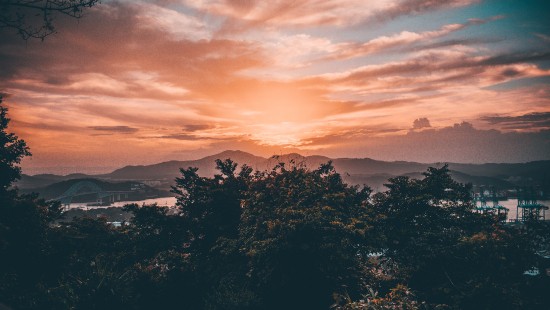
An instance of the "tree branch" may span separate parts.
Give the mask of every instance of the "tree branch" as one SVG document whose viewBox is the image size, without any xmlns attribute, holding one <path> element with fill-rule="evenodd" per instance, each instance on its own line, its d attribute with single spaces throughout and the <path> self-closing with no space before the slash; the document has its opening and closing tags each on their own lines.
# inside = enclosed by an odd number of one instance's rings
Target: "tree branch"
<svg viewBox="0 0 550 310">
<path fill-rule="evenodd" d="M 16 30 L 19 35 L 25 40 L 32 38 L 37 38 L 42 40 L 46 37 L 56 32 L 56 30 L 53 24 L 54 14 L 63 14 L 78 19 L 83 16 L 83 10 L 93 6 L 99 2 L 99 0 L 0 0 L 0 28 L 8 28 Z M 36 18 L 40 16 L 40 21 Z"/>
</svg>

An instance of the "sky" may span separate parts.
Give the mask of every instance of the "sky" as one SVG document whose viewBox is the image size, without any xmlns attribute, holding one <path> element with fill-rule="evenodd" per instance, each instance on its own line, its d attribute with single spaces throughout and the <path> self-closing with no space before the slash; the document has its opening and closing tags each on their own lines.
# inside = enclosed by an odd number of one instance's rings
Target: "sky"
<svg viewBox="0 0 550 310">
<path fill-rule="evenodd" d="M 550 5 L 547 1 L 475 0 L 340 0 L 287 0 L 257 1 L 253 0 L 102 1 L 78 20 L 55 15 L 56 34 L 41 40 L 23 40 L 8 29 L 0 29 L 0 87 L 12 121 L 10 129 L 27 142 L 33 155 L 22 162 L 23 173 L 54 172 L 105 172 L 116 167 L 173 160 L 195 159 L 227 150 L 241 150 L 264 156 L 297 152 L 301 154 L 428 162 L 521 162 L 550 159 Z"/>
</svg>

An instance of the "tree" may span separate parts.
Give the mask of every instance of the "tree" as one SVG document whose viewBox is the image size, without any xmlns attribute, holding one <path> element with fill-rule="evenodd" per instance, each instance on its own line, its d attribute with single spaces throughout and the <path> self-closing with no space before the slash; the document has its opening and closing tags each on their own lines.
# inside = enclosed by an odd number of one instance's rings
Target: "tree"
<svg viewBox="0 0 550 310">
<path fill-rule="evenodd" d="M 33 305 L 35 298 L 26 298 L 37 294 L 34 286 L 47 269 L 44 264 L 44 260 L 48 247 L 47 239 L 49 230 L 48 223 L 60 215 L 60 204 L 55 202 L 47 202 L 42 199 L 38 199 L 36 195 L 19 195 L 17 189 L 10 189 L 11 184 L 20 177 L 21 170 L 18 165 L 23 157 L 31 155 L 25 142 L 12 133 L 7 132 L 10 119 L 7 116 L 7 108 L 2 105 L 2 97 L 0 93 L 0 254 L 0 299 L 4 302 L 12 302 L 29 305 Z"/>
<path fill-rule="evenodd" d="M 401 282 L 417 293 L 418 298 L 432 304 L 445 304 L 462 309 L 480 308 L 485 309 L 515 309 L 525 306 L 526 299 L 522 297 L 520 289 L 525 280 L 523 272 L 535 263 L 534 248 L 524 230 L 500 223 L 493 217 L 472 212 L 473 205 L 470 195 L 470 185 L 459 184 L 451 178 L 447 165 L 440 168 L 429 168 L 422 180 L 399 177 L 388 180 L 388 190 L 374 195 L 374 204 L 379 216 L 376 226 L 384 242 L 380 251 L 380 267 L 386 274 L 385 291 Z M 383 280 L 380 284 L 384 288 Z"/>
<path fill-rule="evenodd" d="M 347 186 L 329 162 L 315 170 L 293 167 L 288 169 L 281 165 L 271 172 L 257 175 L 246 192 L 239 230 L 240 248 L 249 260 L 247 273 L 265 309 L 323 309 L 334 303 L 335 296 L 346 294 L 357 296 L 362 286 L 362 264 L 370 249 L 370 228 L 368 218 L 370 188 Z"/>
<path fill-rule="evenodd" d="M 100 0 L 0 0 L 0 28 L 7 28 L 15 30 L 25 40 L 32 38 L 43 39 L 57 31 L 53 23 L 55 14 L 60 14 L 72 17 L 77 19 L 83 17 L 83 9 L 94 6 Z"/>
<path fill-rule="evenodd" d="M 6 132 L 8 127 L 10 120 L 7 116 L 8 109 L 2 105 L 3 96 L 0 93 L 0 197 L 7 194 L 8 189 L 14 181 L 20 178 L 21 170 L 18 165 L 23 157 L 32 155 L 31 154 L 24 140 L 19 139 L 15 134 Z"/>
<path fill-rule="evenodd" d="M 220 173 L 211 178 L 198 176 L 197 168 L 180 169 L 181 174 L 172 190 L 178 197 L 177 204 L 183 221 L 182 225 L 187 233 L 184 248 L 180 250 L 189 262 L 196 274 L 194 285 L 198 291 L 196 295 L 202 302 L 194 308 L 210 308 L 215 309 L 222 301 L 225 309 L 241 309 L 253 303 L 254 297 L 245 287 L 246 259 L 238 249 L 239 225 L 242 211 L 241 202 L 249 185 L 253 180 L 252 169 L 244 164 L 237 173 L 237 164 L 228 159 L 222 161 L 218 159 L 216 163 L 216 168 Z M 172 266 L 178 266 L 176 261 Z"/>
<path fill-rule="evenodd" d="M 188 254 L 192 265 L 201 279 L 198 283 L 202 288 L 204 307 L 214 309 L 281 309 L 328 308 L 334 301 L 334 296 L 347 293 L 356 297 L 362 285 L 362 263 L 369 249 L 367 241 L 370 229 L 367 223 L 370 189 L 349 186 L 343 182 L 330 163 L 313 170 L 294 166 L 288 169 L 282 164 L 277 165 L 273 170 L 253 173 L 251 168 L 244 165 L 237 173 L 237 165 L 229 160 L 217 160 L 217 167 L 220 173 L 212 178 L 200 177 L 196 168 L 181 169 L 182 176 L 176 179 L 177 184 L 173 190 L 177 195 L 182 217 L 186 220 L 185 226 L 189 231 Z"/>
<path fill-rule="evenodd" d="M 216 174 L 213 178 L 199 177 L 197 168 L 180 169 L 182 176 L 176 179 L 176 184 L 171 191 L 178 196 L 177 203 L 189 229 L 189 239 L 191 244 L 190 249 L 209 248 L 221 237 L 233 238 L 237 236 L 241 212 L 241 201 L 244 193 L 252 179 L 251 175 L 252 169 L 246 165 L 242 166 L 240 172 L 236 173 L 237 164 L 228 159 L 224 161 L 218 159 L 215 166 L 222 174 Z"/>
</svg>

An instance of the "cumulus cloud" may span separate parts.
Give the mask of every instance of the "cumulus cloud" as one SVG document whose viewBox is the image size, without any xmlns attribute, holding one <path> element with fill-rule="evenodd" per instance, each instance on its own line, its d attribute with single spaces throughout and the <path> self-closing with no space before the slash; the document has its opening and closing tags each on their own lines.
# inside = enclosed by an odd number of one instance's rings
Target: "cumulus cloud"
<svg viewBox="0 0 550 310">
<path fill-rule="evenodd" d="M 427 128 L 431 127 L 431 125 L 428 119 L 426 118 L 419 118 L 415 120 L 414 120 L 412 129 L 418 129 Z"/>
<path fill-rule="evenodd" d="M 421 131 L 410 131 L 405 134 L 382 136 L 373 135 L 375 131 L 358 128 L 348 132 L 343 132 L 320 137 L 309 142 L 325 146 L 332 146 L 332 149 L 337 149 L 342 152 L 326 152 L 333 156 L 354 152 L 362 154 L 367 157 L 385 160 L 406 160 L 426 163 L 435 162 L 450 162 L 473 163 L 496 162 L 522 162 L 546 159 L 550 148 L 550 130 L 545 130 L 533 132 L 503 132 L 496 130 L 484 130 L 475 128 L 471 123 L 464 122 L 445 127 L 428 129 Z"/>
</svg>

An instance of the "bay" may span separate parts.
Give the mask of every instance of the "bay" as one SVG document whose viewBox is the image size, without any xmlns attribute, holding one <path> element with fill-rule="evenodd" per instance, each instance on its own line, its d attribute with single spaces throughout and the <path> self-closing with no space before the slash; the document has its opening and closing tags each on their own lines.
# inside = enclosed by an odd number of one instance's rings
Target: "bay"
<svg viewBox="0 0 550 310">
<path fill-rule="evenodd" d="M 94 206 L 88 205 L 91 203 L 72 203 L 66 208 L 67 210 L 74 209 L 85 209 L 83 210 L 97 209 L 115 207 L 122 207 L 127 204 L 135 203 L 139 205 L 144 205 L 155 204 L 155 203 L 159 206 L 165 206 L 170 207 L 174 206 L 177 200 L 176 197 L 158 197 L 160 198 L 155 198 L 142 200 L 138 201 L 122 201 L 111 203 L 110 205 L 100 206 Z"/>
<path fill-rule="evenodd" d="M 122 207 L 127 204 L 134 203 L 141 205 L 155 204 L 155 203 L 159 206 L 165 206 L 170 207 L 174 206 L 177 200 L 176 197 L 161 197 L 157 198 L 149 199 L 137 201 L 125 201 L 115 202 L 110 205 L 104 206 L 91 206 L 86 203 L 71 203 L 68 207 L 68 209 L 85 209 L 85 210 L 106 208 L 113 207 Z M 499 201 L 499 204 L 509 210 L 507 218 L 508 221 L 515 220 L 517 217 L 517 199 L 507 199 L 509 200 Z M 546 200 L 538 202 L 544 205 L 550 206 L 550 200 Z M 546 219 L 550 219 L 550 210 L 546 210 Z M 488 205 L 492 205 L 492 203 L 488 201 Z"/>
</svg>

